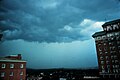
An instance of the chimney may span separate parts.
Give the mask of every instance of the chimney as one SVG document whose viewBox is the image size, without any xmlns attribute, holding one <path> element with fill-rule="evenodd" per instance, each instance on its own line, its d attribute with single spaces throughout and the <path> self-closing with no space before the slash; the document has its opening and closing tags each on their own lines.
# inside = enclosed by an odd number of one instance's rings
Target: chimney
<svg viewBox="0 0 120 80">
<path fill-rule="evenodd" d="M 21 54 L 18 54 L 18 59 L 21 60 L 22 59 Z"/>
</svg>

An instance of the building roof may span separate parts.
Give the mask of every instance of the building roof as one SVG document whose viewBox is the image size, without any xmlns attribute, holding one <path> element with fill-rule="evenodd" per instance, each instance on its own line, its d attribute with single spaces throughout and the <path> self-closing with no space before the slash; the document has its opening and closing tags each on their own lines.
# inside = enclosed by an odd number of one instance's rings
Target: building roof
<svg viewBox="0 0 120 80">
<path fill-rule="evenodd" d="M 16 59 L 12 59 L 1 57 L 0 58 L 0 62 L 27 62 L 23 60 L 16 60 L 18 59 L 14 60 Z"/>
<path fill-rule="evenodd" d="M 99 31 L 101 32 L 97 32 L 92 35 L 93 38 L 99 36 L 105 35 L 107 33 L 104 31 Z"/>
<path fill-rule="evenodd" d="M 120 19 L 118 19 L 116 20 L 110 21 L 103 24 L 102 27 L 109 25 L 118 23 L 119 22 L 120 24 Z"/>
</svg>

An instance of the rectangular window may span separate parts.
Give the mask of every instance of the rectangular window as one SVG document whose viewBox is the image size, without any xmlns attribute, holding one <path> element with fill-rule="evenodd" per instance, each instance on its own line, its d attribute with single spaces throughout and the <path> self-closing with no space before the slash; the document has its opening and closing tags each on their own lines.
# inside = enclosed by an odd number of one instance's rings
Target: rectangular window
<svg viewBox="0 0 120 80">
<path fill-rule="evenodd" d="M 117 59 L 117 57 L 118 56 L 114 55 L 114 59 Z"/>
<path fill-rule="evenodd" d="M 114 60 L 112 60 L 112 63 L 114 63 Z"/>
<path fill-rule="evenodd" d="M 10 68 L 14 68 L 14 64 L 10 64 Z"/>
<path fill-rule="evenodd" d="M 1 72 L 1 76 L 0 74 L 1 77 L 5 77 L 5 72 Z"/>
<path fill-rule="evenodd" d="M 102 52 L 99 53 L 102 54 Z"/>
<path fill-rule="evenodd" d="M 111 59 L 114 59 L 114 56 L 111 56 Z"/>
<path fill-rule="evenodd" d="M 118 63 L 118 60 L 115 60 L 115 63 Z"/>
<path fill-rule="evenodd" d="M 120 70 L 116 69 L 116 73 L 119 73 L 119 71 Z"/>
<path fill-rule="evenodd" d="M 13 72 L 10 72 L 10 76 L 13 76 Z"/>
<path fill-rule="evenodd" d="M 108 70 L 110 67 L 110 65 L 107 65 Z"/>
<path fill-rule="evenodd" d="M 21 70 L 20 75 L 23 75 L 23 72 Z"/>
<path fill-rule="evenodd" d="M 103 70 L 104 68 L 104 66 L 100 66 L 102 67 Z"/>
<path fill-rule="evenodd" d="M 106 61 L 106 64 L 109 64 L 109 61 Z"/>
<path fill-rule="evenodd" d="M 115 65 L 112 65 L 113 68 L 115 68 Z"/>
<path fill-rule="evenodd" d="M 101 64 L 104 64 L 104 61 L 101 61 Z"/>
<path fill-rule="evenodd" d="M 5 68 L 6 66 L 6 64 L 2 64 L 2 68 Z"/>
<path fill-rule="evenodd" d="M 103 57 L 101 55 L 100 60 L 103 60 Z"/>
<path fill-rule="evenodd" d="M 24 68 L 24 65 L 22 64 L 20 64 L 20 68 Z"/>
<path fill-rule="evenodd" d="M 106 60 L 110 59 L 108 58 L 110 57 L 106 56 Z"/>
<path fill-rule="evenodd" d="M 116 71 L 114 68 L 113 70 L 114 74 Z"/>
<path fill-rule="evenodd" d="M 109 52 L 104 52 L 107 54 Z"/>
<path fill-rule="evenodd" d="M 103 68 L 102 73 L 105 73 L 105 70 Z"/>
</svg>

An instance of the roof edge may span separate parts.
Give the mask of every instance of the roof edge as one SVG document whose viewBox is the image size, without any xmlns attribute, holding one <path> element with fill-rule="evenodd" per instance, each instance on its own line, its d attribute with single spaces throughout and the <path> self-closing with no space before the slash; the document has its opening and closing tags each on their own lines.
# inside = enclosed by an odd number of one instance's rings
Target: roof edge
<svg viewBox="0 0 120 80">
<path fill-rule="evenodd" d="M 102 26 L 103 27 L 107 26 L 108 25 L 114 24 L 120 22 L 120 19 L 115 19 L 117 20 L 112 20 L 104 23 Z"/>
</svg>

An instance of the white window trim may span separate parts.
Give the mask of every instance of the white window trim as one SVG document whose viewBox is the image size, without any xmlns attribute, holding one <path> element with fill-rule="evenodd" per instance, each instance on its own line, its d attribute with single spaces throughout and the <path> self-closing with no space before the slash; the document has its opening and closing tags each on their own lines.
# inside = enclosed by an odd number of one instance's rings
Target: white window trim
<svg viewBox="0 0 120 80">
<path fill-rule="evenodd" d="M 1 72 L 1 76 L 0 74 L 1 77 L 5 77 L 5 72 Z"/>
<path fill-rule="evenodd" d="M 10 64 L 10 68 L 14 68 L 14 64 Z"/>
<path fill-rule="evenodd" d="M 24 68 L 24 64 L 20 64 L 20 68 Z"/>
<path fill-rule="evenodd" d="M 20 75 L 23 75 L 23 71 L 22 72 L 21 70 Z"/>
<path fill-rule="evenodd" d="M 15 74 L 12 72 L 11 71 L 9 76 L 13 76 Z"/>
<path fill-rule="evenodd" d="M 6 68 L 6 64 L 2 64 L 2 68 Z"/>
</svg>

